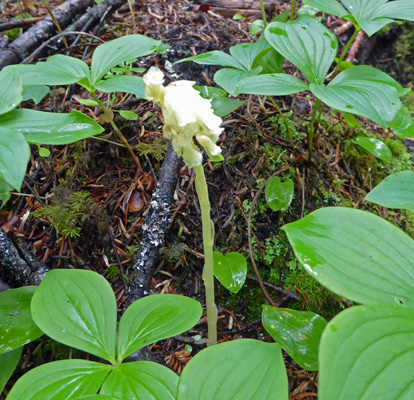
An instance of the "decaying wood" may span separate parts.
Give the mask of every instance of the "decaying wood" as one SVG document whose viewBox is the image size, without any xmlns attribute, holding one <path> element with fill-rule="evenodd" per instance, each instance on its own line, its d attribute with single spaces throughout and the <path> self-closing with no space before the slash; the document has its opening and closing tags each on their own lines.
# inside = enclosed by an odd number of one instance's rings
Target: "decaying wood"
<svg viewBox="0 0 414 400">
<path fill-rule="evenodd" d="M 27 18 L 15 20 L 3 23 L 0 24 L 0 32 L 2 32 L 10 29 L 22 27 L 26 25 L 30 25 L 40 21 L 44 18 L 41 17 L 37 17 L 33 18 Z"/>
<path fill-rule="evenodd" d="M 0 229 L 0 264 L 2 275 L 2 280 L 12 284 L 13 286 L 17 287 L 29 285 L 39 285 L 45 275 L 48 271 L 48 268 L 32 254 L 22 247 L 16 247 L 10 239 L 9 239 L 4 231 Z"/>
<path fill-rule="evenodd" d="M 25 58 L 45 41 L 56 33 L 57 29 L 50 16 L 48 16 L 30 28 L 4 49 L 0 50 L 0 70 L 4 67 L 11 64 L 16 64 L 20 62 Z M 87 8 L 93 4 L 93 0 L 67 0 L 65 3 L 53 10 L 53 12 L 61 27 L 65 28 L 78 16 L 84 13 Z"/>
<path fill-rule="evenodd" d="M 231 18 L 234 14 L 238 13 L 245 16 L 254 16 L 261 19 L 262 13 L 261 15 L 260 1 L 256 0 L 196 0 L 195 3 L 198 4 L 207 4 L 213 7 L 212 11 Z M 264 0 L 263 2 L 266 10 L 270 10 L 274 7 L 275 1 Z"/>
<path fill-rule="evenodd" d="M 133 267 L 133 272 L 130 277 L 131 283 L 128 289 L 128 306 L 135 301 L 150 294 L 151 281 L 156 269 L 158 265 L 159 253 L 159 248 L 163 243 L 166 230 L 169 224 L 170 212 L 170 208 L 173 200 L 173 196 L 178 180 L 179 171 L 181 164 L 181 159 L 178 158 L 170 143 L 169 143 L 165 159 L 159 173 L 157 185 L 153 193 L 143 227 L 142 239 L 136 261 Z"/>
<path fill-rule="evenodd" d="M 86 32 L 100 22 L 104 18 L 112 13 L 126 3 L 127 0 L 108 0 L 104 2 L 91 8 L 84 14 L 70 25 L 65 31 L 77 31 Z M 69 38 L 69 40 L 75 44 L 76 40 L 74 35 L 73 39 Z"/>
</svg>

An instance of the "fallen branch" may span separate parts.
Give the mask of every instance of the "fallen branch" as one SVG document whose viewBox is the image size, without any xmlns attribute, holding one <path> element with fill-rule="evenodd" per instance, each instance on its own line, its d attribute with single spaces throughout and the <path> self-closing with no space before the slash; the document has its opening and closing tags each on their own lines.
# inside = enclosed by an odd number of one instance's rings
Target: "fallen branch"
<svg viewBox="0 0 414 400">
<path fill-rule="evenodd" d="M 15 20 L 3 23 L 0 24 L 0 32 L 2 32 L 11 29 L 23 27 L 26 25 L 30 25 L 40 21 L 44 18 L 41 17 L 36 17 L 32 18 L 27 18 Z"/>
<path fill-rule="evenodd" d="M 48 16 L 30 28 L 4 49 L 0 50 L 0 70 L 4 67 L 11 64 L 16 64 L 25 58 L 45 41 L 56 33 L 56 27 L 50 16 Z M 60 6 L 56 8 L 53 12 L 60 26 L 63 28 L 67 27 L 77 16 L 84 13 L 87 8 L 93 4 L 93 0 L 68 0 Z"/>
<path fill-rule="evenodd" d="M 165 232 L 169 224 L 170 209 L 173 199 L 173 194 L 177 184 L 179 171 L 181 163 L 172 147 L 171 143 L 169 143 L 165 159 L 159 173 L 158 182 L 152 196 L 145 222 L 142 228 L 143 234 L 138 254 L 130 277 L 131 283 L 128 289 L 128 295 L 127 306 L 141 298 L 149 295 L 152 278 L 158 265 L 159 249 L 164 240 Z"/>
</svg>

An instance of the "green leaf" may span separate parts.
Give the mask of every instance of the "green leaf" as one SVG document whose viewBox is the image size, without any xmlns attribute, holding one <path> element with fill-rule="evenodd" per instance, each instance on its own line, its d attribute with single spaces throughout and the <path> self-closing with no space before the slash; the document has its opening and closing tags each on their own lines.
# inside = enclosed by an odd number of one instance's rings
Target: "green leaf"
<svg viewBox="0 0 414 400">
<path fill-rule="evenodd" d="M 322 12 L 326 13 L 331 14 L 338 17 L 342 17 L 349 13 L 347 13 L 347 12 L 340 4 L 337 0 L 303 0 L 303 4 L 309 5 L 317 9 Z"/>
<path fill-rule="evenodd" d="M 31 143 L 53 145 L 62 145 L 72 143 L 101 133 L 104 129 L 91 118 L 78 111 L 74 110 L 67 114 L 50 113 L 25 109 L 21 109 L 11 111 L 4 115 L 0 116 L 0 126 L 22 133 L 27 142 Z M 35 127 L 33 121 L 37 121 Z"/>
<path fill-rule="evenodd" d="M 0 172 L 5 182 L 12 186 L 19 191 L 26 173 L 27 165 L 30 158 L 30 148 L 24 137 L 21 133 L 13 131 L 9 129 L 1 127 L 0 130 Z M 14 111 L 0 116 L 0 118 L 5 117 Z M 0 121 L 0 126 L 2 125 Z"/>
<path fill-rule="evenodd" d="M 129 35 L 112 40 L 97 47 L 92 57 L 91 70 L 91 82 L 94 86 L 110 69 L 124 62 L 143 56 L 147 55 L 155 51 L 161 42 L 145 36 L 136 34 L 137 35 Z"/>
<path fill-rule="evenodd" d="M 12 110 L 18 106 L 22 100 L 22 90 L 23 92 L 22 80 L 19 74 L 16 71 L 4 69 L 0 73 L 0 115 Z"/>
<path fill-rule="evenodd" d="M 242 15 L 238 13 L 235 13 L 232 18 L 232 19 L 236 21 L 238 20 L 242 20 L 246 18 L 247 17 L 245 17 Z"/>
<path fill-rule="evenodd" d="M 285 60 L 283 56 L 273 48 L 265 50 L 256 57 L 253 64 L 253 67 L 262 67 L 261 75 L 262 74 L 280 73 L 283 69 L 284 62 Z"/>
<path fill-rule="evenodd" d="M 265 329 L 282 348 L 303 368 L 310 371 L 314 371 L 318 370 L 318 351 L 321 335 L 327 324 L 326 320 L 317 314 L 311 312 L 280 308 L 263 305 L 262 322 Z"/>
<path fill-rule="evenodd" d="M 33 297 L 31 308 L 34 321 L 51 338 L 64 344 L 90 353 L 109 361 L 115 364 L 115 355 L 117 309 L 115 297 L 111 287 L 105 278 L 94 272 L 85 270 L 51 270 L 46 275 Z"/>
<path fill-rule="evenodd" d="M 294 192 L 293 181 L 287 178 L 283 183 L 279 177 L 271 177 L 267 182 L 265 188 L 265 196 L 267 204 L 273 211 L 286 211 L 292 201 Z"/>
<path fill-rule="evenodd" d="M 220 117 L 223 117 L 229 114 L 237 109 L 243 105 L 246 102 L 238 100 L 229 98 L 217 97 L 212 100 L 211 104 L 215 114 Z"/>
<path fill-rule="evenodd" d="M 364 65 L 351 67 L 345 70 L 336 77 L 331 83 L 335 82 L 335 84 L 342 84 L 346 85 L 347 83 L 352 82 L 352 84 L 357 84 L 363 81 L 368 81 L 377 84 L 382 84 L 390 86 L 396 89 L 399 97 L 401 97 L 409 93 L 412 89 L 403 87 L 389 75 L 385 73 L 380 70 L 370 66 Z"/>
<path fill-rule="evenodd" d="M 289 23 L 274 22 L 268 25 L 265 31 L 266 38 L 275 49 L 299 69 L 310 83 L 322 84 L 336 55 L 338 47 L 338 42 L 336 36 L 314 18 L 307 16 L 302 16 L 297 19 Z"/>
<path fill-rule="evenodd" d="M 44 157 L 49 157 L 51 153 L 50 150 L 44 147 L 39 147 L 39 156 Z"/>
<path fill-rule="evenodd" d="M 18 380 L 8 395 L 7 400 L 52 400 L 63 399 L 67 400 L 77 398 L 83 395 L 93 394 L 97 393 L 103 382 L 111 370 L 111 366 L 85 360 L 73 360 L 63 360 L 45 364 L 31 370 Z"/>
<path fill-rule="evenodd" d="M 44 85 L 65 85 L 75 83 L 85 78 L 89 79 L 89 69 L 86 63 L 75 58 L 63 55 L 54 55 L 45 62 L 40 62 L 30 65 L 22 64 L 5 67 L 16 71 L 22 76 L 23 86 Z"/>
<path fill-rule="evenodd" d="M 179 378 L 178 375 L 166 367 L 149 361 L 138 361 L 129 363 L 121 364 L 116 367 L 105 381 L 100 392 L 102 394 L 123 399 L 134 400 L 175 400 L 177 391 Z"/>
<path fill-rule="evenodd" d="M 129 120 L 134 121 L 138 120 L 138 116 L 134 111 L 126 110 L 118 110 L 119 114 L 125 119 Z"/>
<path fill-rule="evenodd" d="M 389 1 L 379 7 L 377 14 L 382 16 L 392 18 L 404 20 L 414 21 L 414 3 L 410 0 L 397 0 L 393 1 Z"/>
<path fill-rule="evenodd" d="M 393 120 L 402 106 L 398 91 L 401 87 L 390 77 L 386 74 L 372 67 L 364 66 L 358 66 L 343 71 L 326 86 L 311 84 L 310 88 L 313 94 L 332 108 L 367 118 L 375 122 L 385 129 Z M 381 96 L 377 95 L 381 92 Z"/>
<path fill-rule="evenodd" d="M 406 106 L 402 106 L 393 120 L 390 125 L 392 129 L 394 134 L 400 139 L 414 137 L 414 121 L 412 117 L 410 112 Z"/>
<path fill-rule="evenodd" d="M 89 99 L 76 98 L 76 101 L 83 105 L 90 107 L 92 107 L 99 106 L 99 105 L 95 100 Z"/>
<path fill-rule="evenodd" d="M 261 32 L 266 28 L 262 19 L 258 19 L 254 21 L 249 25 L 249 34 L 253 36 L 260 32 Z"/>
<path fill-rule="evenodd" d="M 358 122 L 356 118 L 353 115 L 346 112 L 342 112 L 342 116 L 343 115 L 345 120 L 348 125 L 354 128 L 358 126 Z"/>
<path fill-rule="evenodd" d="M 216 277 L 226 289 L 233 293 L 237 293 L 242 287 L 246 279 L 247 271 L 247 262 L 244 256 L 236 252 L 230 252 L 225 255 L 216 251 L 213 253 L 214 263 L 214 273 Z"/>
<path fill-rule="evenodd" d="M 0 208 L 4 206 L 5 203 L 9 200 L 10 196 L 10 191 L 14 188 L 8 184 L 4 179 L 0 172 L 0 199 L 2 202 L 0 206 Z"/>
<path fill-rule="evenodd" d="M 6 384 L 12 375 L 18 364 L 23 350 L 23 346 L 20 347 L 5 353 L 0 353 L 0 393 L 2 392 Z"/>
<path fill-rule="evenodd" d="M 176 295 L 162 294 L 164 295 L 153 295 L 140 299 L 132 304 L 124 313 L 119 323 L 118 338 L 118 361 L 121 361 L 131 354 L 139 349 L 158 341 L 181 333 L 190 329 L 197 323 L 202 313 L 201 305 L 196 301 L 190 298 Z"/>
<path fill-rule="evenodd" d="M 235 58 L 228 54 L 220 51 L 215 50 L 194 56 L 183 59 L 178 61 L 173 64 L 177 64 L 183 62 L 192 61 L 200 65 L 218 65 L 227 67 L 231 67 L 240 70 L 244 70 L 243 65 L 236 60 Z"/>
<path fill-rule="evenodd" d="M 315 211 L 304 218 L 283 227 L 298 259 L 306 270 L 319 282 L 330 290 L 355 302 L 370 304 L 380 303 L 401 304 L 414 309 L 414 272 L 412 260 L 414 259 L 414 241 L 402 231 L 390 223 L 375 215 L 359 210 L 336 207 L 329 207 Z"/>
<path fill-rule="evenodd" d="M 100 394 L 93 394 L 91 395 L 82 396 L 80 397 L 76 397 L 76 400 L 123 400 L 123 399 L 112 397 L 114 396 L 108 396 Z M 105 0 L 101 0 L 103 1 Z"/>
<path fill-rule="evenodd" d="M 279 345 L 248 339 L 242 339 L 211 346 L 201 351 L 186 365 L 180 378 L 177 400 L 231 400 L 238 399 L 261 400 L 283 400 L 288 399 L 288 385 L 286 371 L 281 350 Z"/>
<path fill-rule="evenodd" d="M 313 17 L 315 16 L 318 11 L 318 9 L 309 5 L 304 5 L 298 9 L 297 14 L 298 16 L 307 15 Z"/>
<path fill-rule="evenodd" d="M 207 86 L 194 86 L 194 89 L 198 90 L 203 98 L 208 99 L 212 99 L 211 104 L 215 114 L 220 117 L 223 117 L 229 114 L 238 108 L 246 102 L 243 101 L 227 98 L 228 93 L 224 90 L 219 88 Z M 224 160 L 220 154 L 220 161 Z"/>
<path fill-rule="evenodd" d="M 289 20 L 290 14 L 290 10 L 287 10 L 277 15 L 273 18 L 272 18 L 271 22 L 287 22 Z"/>
<path fill-rule="evenodd" d="M 386 162 L 391 162 L 393 158 L 392 153 L 388 146 L 380 140 L 374 138 L 362 137 L 358 137 L 352 140 L 354 143 L 360 146 L 378 158 Z"/>
<path fill-rule="evenodd" d="M 330 321 L 322 336 L 320 348 L 319 400 L 370 400 L 374 399 L 399 400 L 408 400 L 414 398 L 414 390 L 412 369 L 414 354 L 413 346 L 414 338 L 414 311 L 400 307 L 381 304 L 373 306 L 358 306 L 345 310 Z"/>
<path fill-rule="evenodd" d="M 410 20 L 414 20 L 414 3 L 410 0 L 397 0 L 390 2 L 386 0 L 365 0 L 362 2 L 359 0 L 343 0 L 344 5 L 353 16 L 364 31 L 370 36 L 371 36 L 388 24 L 394 22 L 392 18 Z"/>
<path fill-rule="evenodd" d="M 216 87 L 208 86 L 193 86 L 193 88 L 199 91 L 201 96 L 205 99 L 213 99 L 221 97 L 227 97 L 228 93 L 224 90 Z"/>
<path fill-rule="evenodd" d="M 94 85 L 95 88 L 100 91 L 105 93 L 118 92 L 132 93 L 133 94 L 140 98 L 145 98 L 145 91 L 143 85 L 143 78 L 135 76 L 125 75 L 108 78 L 105 80 L 101 80 Z"/>
<path fill-rule="evenodd" d="M 31 99 L 36 105 L 48 94 L 50 90 L 48 86 L 41 85 L 37 85 L 35 86 L 28 86 L 24 87 L 22 101 L 26 101 Z"/>
<path fill-rule="evenodd" d="M 42 336 L 43 332 L 37 327 L 32 318 L 30 310 L 30 304 L 36 288 L 35 286 L 20 287 L 22 288 L 13 289 L 0 293 L 0 324 L 1 328 L 0 345 L 0 353 L 4 353 L 18 348 Z"/>
<path fill-rule="evenodd" d="M 257 67 L 253 69 L 248 71 L 239 70 L 228 68 L 222 69 L 216 72 L 213 78 L 216 83 L 229 93 L 233 95 L 240 81 L 250 76 L 258 75 L 261 71 L 261 67 Z"/>
<path fill-rule="evenodd" d="M 403 171 L 401 172 L 395 173 L 387 177 L 368 194 L 365 198 L 366 200 L 379 205 L 390 208 L 404 209 L 407 210 L 414 211 L 414 172 L 410 171 Z"/>
<path fill-rule="evenodd" d="M 253 43 L 241 43 L 237 45 L 232 47 L 229 49 L 231 56 L 239 62 L 247 70 L 253 69 L 253 65 L 257 57 L 265 50 L 271 48 L 270 45 L 264 37 L 258 41 Z"/>
<path fill-rule="evenodd" d="M 309 89 L 308 85 L 294 76 L 287 74 L 265 74 L 248 77 L 240 81 L 235 91 L 236 94 L 244 93 L 251 94 L 273 96 L 282 96 L 296 93 L 307 90 Z"/>
<path fill-rule="evenodd" d="M 223 158 L 222 154 L 217 154 L 219 155 L 209 155 L 209 157 L 210 161 L 215 162 L 220 162 L 224 160 L 224 156 Z"/>
</svg>

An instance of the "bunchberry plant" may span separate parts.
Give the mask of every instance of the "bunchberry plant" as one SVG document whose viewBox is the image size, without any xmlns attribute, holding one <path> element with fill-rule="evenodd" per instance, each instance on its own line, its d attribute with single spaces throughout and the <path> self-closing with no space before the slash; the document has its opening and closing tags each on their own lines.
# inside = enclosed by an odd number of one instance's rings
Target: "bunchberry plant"
<svg viewBox="0 0 414 400">
<path fill-rule="evenodd" d="M 0 201 L 4 204 L 10 197 L 10 190 L 20 190 L 26 171 L 30 155 L 30 149 L 29 144 L 61 145 L 71 143 L 101 133 L 103 128 L 87 116 L 75 110 L 67 114 L 50 113 L 26 109 L 16 109 L 20 102 L 32 98 L 37 98 L 39 91 L 33 90 L 34 86 L 25 87 L 20 73 L 13 69 L 5 68 L 0 73 L 0 131 Z M 37 87 L 44 92 L 43 87 Z"/>
<path fill-rule="evenodd" d="M 271 73 L 260 70 L 257 63 L 260 53 L 247 53 L 247 59 L 254 55 L 247 72 L 235 74 L 232 70 L 220 70 L 214 75 L 215 82 L 234 95 L 242 93 L 272 96 L 281 96 L 298 93 L 302 91 L 310 91 L 316 98 L 308 133 L 309 151 L 309 160 L 312 156 L 314 131 L 326 104 L 336 111 L 341 111 L 348 123 L 353 125 L 357 123 L 353 115 L 358 115 L 369 119 L 384 128 L 391 127 L 396 135 L 401 138 L 414 136 L 414 123 L 408 110 L 399 99 L 411 91 L 404 88 L 388 75 L 373 67 L 361 65 L 345 69 L 336 76 L 345 55 L 361 29 L 372 35 L 388 23 L 393 22 L 392 18 L 414 20 L 413 3 L 409 0 L 400 0 L 388 2 L 384 0 L 379 2 L 371 0 L 360 1 L 350 0 L 343 2 L 347 9 L 343 8 L 337 0 L 309 1 L 304 2 L 326 12 L 349 19 L 355 24 L 355 31 L 336 63 L 333 73 L 334 78 L 325 86 L 330 70 L 338 52 L 338 42 L 336 36 L 325 27 L 316 19 L 307 15 L 301 15 L 298 19 L 287 22 L 276 21 L 267 25 L 263 35 L 257 43 L 246 44 L 247 48 L 257 49 L 260 43 L 268 42 L 276 52 L 288 60 L 300 70 L 307 82 L 285 73 L 276 70 Z M 214 51 L 192 57 L 182 61 L 192 60 L 201 64 L 214 64 L 230 66 L 230 61 L 234 64 L 234 56 L 223 53 L 219 57 Z M 358 138 L 356 143 L 389 162 L 390 153 L 385 144 L 376 139 Z"/>
<path fill-rule="evenodd" d="M 94 100 L 94 105 L 98 105 L 105 114 L 114 131 L 125 146 L 140 169 L 140 164 L 130 145 L 114 121 L 109 111 L 98 97 L 96 93 L 97 90 L 104 93 L 121 92 L 131 93 L 139 97 L 144 98 L 143 82 L 141 77 L 129 75 L 117 75 L 111 76 L 107 75 L 112 69 L 131 60 L 151 53 L 157 50 L 161 44 L 161 42 L 142 35 L 128 35 L 103 44 L 97 47 L 92 56 L 91 68 L 84 62 L 75 58 L 63 55 L 56 55 L 51 57 L 45 62 L 39 62 L 33 65 L 15 65 L 4 68 L 7 70 L 16 71 L 21 75 L 23 87 L 51 85 L 66 85 L 76 83 L 85 88 L 90 94 Z"/>
<path fill-rule="evenodd" d="M 179 377 L 167 368 L 155 363 L 144 361 L 122 363 L 123 360 L 134 352 L 154 342 L 190 329 L 200 318 L 202 311 L 200 304 L 192 299 L 176 295 L 153 295 L 139 300 L 131 305 L 122 316 L 117 329 L 117 308 L 115 296 L 108 282 L 95 272 L 80 270 L 53 270 L 48 273 L 38 288 L 29 287 L 17 289 L 1 294 L 2 335 L 0 339 L 0 367 L 1 373 L 10 375 L 16 364 L 7 364 L 12 356 L 17 360 L 23 344 L 40 336 L 42 332 L 58 342 L 80 349 L 104 360 L 106 363 L 77 359 L 58 361 L 43 365 L 30 371 L 17 381 L 6 399 L 72 399 L 98 393 L 108 396 L 112 399 L 130 399 L 153 398 L 175 400 Z"/>
<path fill-rule="evenodd" d="M 284 227 L 295 254 L 306 271 L 320 283 L 336 293 L 362 305 L 352 307 L 342 312 L 327 324 L 314 315 L 304 315 L 298 318 L 293 311 L 264 308 L 263 319 L 267 330 L 286 350 L 293 357 L 305 367 L 306 357 L 312 355 L 315 362 L 317 345 L 320 338 L 318 354 L 319 371 L 319 396 L 320 400 L 335 399 L 371 399 L 375 398 L 394 399 L 408 399 L 414 396 L 414 388 L 412 384 L 412 372 L 408 366 L 413 362 L 412 341 L 414 337 L 414 265 L 414 241 L 397 227 L 379 217 L 364 211 L 339 207 L 320 209 L 299 220 Z"/>
</svg>

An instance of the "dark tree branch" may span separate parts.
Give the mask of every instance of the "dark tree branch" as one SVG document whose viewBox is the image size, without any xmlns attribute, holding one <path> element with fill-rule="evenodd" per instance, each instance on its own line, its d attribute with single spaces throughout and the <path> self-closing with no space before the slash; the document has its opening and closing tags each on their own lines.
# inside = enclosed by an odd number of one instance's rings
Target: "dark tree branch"
<svg viewBox="0 0 414 400">
<path fill-rule="evenodd" d="M 128 289 L 128 305 L 141 298 L 149 295 L 151 285 L 151 281 L 157 267 L 157 263 L 159 256 L 159 248 L 163 244 L 166 229 L 169 224 L 170 208 L 173 200 L 173 196 L 178 180 L 178 176 L 181 163 L 172 147 L 170 141 L 167 151 L 165 159 L 159 173 L 158 182 L 153 194 L 143 228 L 143 235 L 131 278 L 131 283 Z"/>
</svg>

